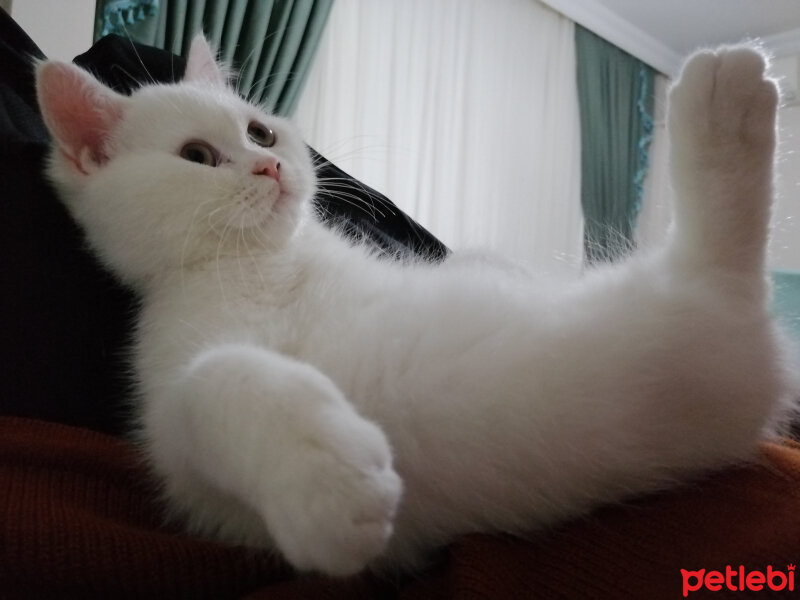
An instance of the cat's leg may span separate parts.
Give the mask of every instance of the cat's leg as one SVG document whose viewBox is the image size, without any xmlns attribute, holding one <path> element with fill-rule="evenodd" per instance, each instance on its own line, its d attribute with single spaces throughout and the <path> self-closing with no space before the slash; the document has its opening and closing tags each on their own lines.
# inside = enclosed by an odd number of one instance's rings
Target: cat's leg
<svg viewBox="0 0 800 600">
<path fill-rule="evenodd" d="M 171 387 L 167 400 L 152 406 L 145 418 L 153 461 L 168 485 L 178 483 L 172 492 L 180 502 L 181 487 L 190 488 L 192 479 L 200 479 L 201 489 L 210 487 L 235 498 L 263 518 L 270 537 L 290 563 L 302 570 L 317 570 L 336 575 L 353 574 L 382 552 L 391 534 L 402 483 L 392 468 L 392 455 L 382 430 L 360 416 L 329 379 L 316 369 L 260 347 L 225 344 L 199 354 Z"/>
<path fill-rule="evenodd" d="M 750 47 L 733 47 L 698 53 L 688 61 L 669 97 L 668 127 L 671 144 L 672 183 L 675 191 L 675 220 L 673 248 L 683 262 L 703 268 L 720 267 L 732 273 L 760 274 L 764 266 L 772 197 L 773 167 L 776 139 L 777 86 L 766 76 L 767 62 L 760 53 Z"/>
</svg>

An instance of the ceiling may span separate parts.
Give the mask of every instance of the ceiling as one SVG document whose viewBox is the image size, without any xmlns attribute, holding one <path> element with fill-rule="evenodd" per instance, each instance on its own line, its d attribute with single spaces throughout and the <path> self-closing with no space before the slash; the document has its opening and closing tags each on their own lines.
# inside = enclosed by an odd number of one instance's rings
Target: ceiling
<svg viewBox="0 0 800 600">
<path fill-rule="evenodd" d="M 698 47 L 740 41 L 744 39 L 757 37 L 778 56 L 800 53 L 800 0 L 541 0 L 546 4 L 667 74 L 675 75 L 683 57 Z"/>
</svg>

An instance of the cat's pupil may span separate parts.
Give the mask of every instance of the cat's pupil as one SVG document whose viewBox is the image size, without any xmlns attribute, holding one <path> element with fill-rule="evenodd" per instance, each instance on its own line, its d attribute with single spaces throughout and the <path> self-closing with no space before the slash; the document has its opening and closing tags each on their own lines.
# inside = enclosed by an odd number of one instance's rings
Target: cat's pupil
<svg viewBox="0 0 800 600">
<path fill-rule="evenodd" d="M 274 133 L 271 129 L 256 122 L 251 122 L 247 128 L 248 137 L 252 142 L 262 147 L 272 147 L 276 141 L 276 137 Z"/>
<path fill-rule="evenodd" d="M 200 150 L 196 149 L 189 149 L 187 152 L 187 159 L 193 162 L 201 163 L 205 160 L 204 155 Z"/>
</svg>

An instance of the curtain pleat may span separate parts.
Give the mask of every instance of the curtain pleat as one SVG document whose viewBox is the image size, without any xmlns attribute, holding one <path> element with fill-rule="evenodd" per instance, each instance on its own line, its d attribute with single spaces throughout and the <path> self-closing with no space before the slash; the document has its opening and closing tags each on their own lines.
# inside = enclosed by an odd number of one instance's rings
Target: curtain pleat
<svg viewBox="0 0 800 600">
<path fill-rule="evenodd" d="M 152 31 L 155 20 L 151 18 L 157 14 L 159 4 L 158 0 L 96 0 L 94 40 L 112 33 L 120 34 L 129 29 L 147 31 Z"/>
<path fill-rule="evenodd" d="M 293 112 L 332 5 L 332 0 L 159 0 L 158 12 L 153 25 L 123 31 L 135 41 L 165 49 L 173 53 L 185 55 L 195 34 L 202 31 L 217 48 L 221 60 L 238 71 L 237 87 L 241 93 L 269 110 L 286 115 Z M 98 1 L 98 11 L 102 10 L 103 0 Z"/>
<path fill-rule="evenodd" d="M 652 131 L 653 84 L 654 71 L 642 62 L 584 28 L 576 25 L 575 32 L 578 91 L 581 127 L 581 203 L 584 215 L 584 256 L 587 264 L 614 259 L 629 252 L 634 244 L 633 230 L 641 201 L 642 183 L 647 165 L 647 151 Z"/>
<path fill-rule="evenodd" d="M 249 49 L 249 54 L 239 64 L 239 85 L 242 92 L 249 96 L 255 94 L 254 85 L 258 80 L 260 71 L 259 66 L 260 59 L 265 51 L 265 47 L 271 43 L 269 36 L 270 16 L 276 8 L 273 0 L 265 0 L 262 2 L 250 3 L 240 25 L 239 38 L 242 46 Z M 263 98 L 263 93 L 255 97 Z"/>
<path fill-rule="evenodd" d="M 297 50 L 294 59 L 287 72 L 294 75 L 281 86 L 276 105 L 276 109 L 283 114 L 292 114 L 296 109 L 305 78 L 301 78 L 296 74 L 307 74 L 311 68 L 312 60 L 315 54 L 330 12 L 332 2 L 326 2 L 323 7 L 317 6 L 303 21 L 302 35 L 296 45 Z M 299 30 L 300 19 L 294 19 Z"/>
<path fill-rule="evenodd" d="M 254 96 L 267 99 L 276 102 L 277 98 L 268 96 L 270 89 L 276 89 L 281 83 L 277 79 L 285 77 L 286 73 L 280 70 L 286 67 L 278 62 L 279 55 L 281 50 L 286 54 L 291 54 L 291 41 L 286 42 L 287 36 L 291 39 L 293 32 L 287 31 L 289 27 L 296 26 L 290 23 L 290 16 L 296 2 L 287 1 L 281 3 L 274 8 L 270 20 L 267 34 L 268 46 L 262 54 L 258 66 L 253 91 Z"/>
<path fill-rule="evenodd" d="M 582 220 L 580 208 L 579 131 L 573 23 L 536 0 L 337 0 L 295 117 L 308 142 L 350 174 L 389 197 L 455 251 L 471 248 L 490 248 L 547 271 L 580 269 L 582 250 Z"/>
<path fill-rule="evenodd" d="M 224 36 L 226 20 L 232 11 L 245 6 L 245 2 L 222 0 L 206 0 L 204 8 L 198 20 L 193 25 L 192 29 L 187 29 L 185 33 L 186 37 L 186 49 L 196 33 L 203 31 L 208 39 L 212 40 L 224 60 L 230 61 L 232 52 L 228 50 L 234 48 L 236 41 L 226 40 Z"/>
</svg>

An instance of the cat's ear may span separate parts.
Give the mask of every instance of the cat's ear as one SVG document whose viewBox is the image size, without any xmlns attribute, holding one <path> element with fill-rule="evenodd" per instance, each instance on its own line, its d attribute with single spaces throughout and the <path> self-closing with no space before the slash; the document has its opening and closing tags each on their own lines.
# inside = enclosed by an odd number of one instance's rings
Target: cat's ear
<svg viewBox="0 0 800 600">
<path fill-rule="evenodd" d="M 227 76 L 223 68 L 217 63 L 215 54 L 205 37 L 200 33 L 193 38 L 187 59 L 184 81 L 193 82 L 197 82 L 224 87 L 227 85 Z"/>
<path fill-rule="evenodd" d="M 111 133 L 123 116 L 126 98 L 105 86 L 87 72 L 72 64 L 55 61 L 43 61 L 36 66 L 36 78 L 38 102 L 43 119 L 62 152 L 79 171 L 84 174 L 105 163 L 110 158 L 108 144 Z"/>
</svg>

